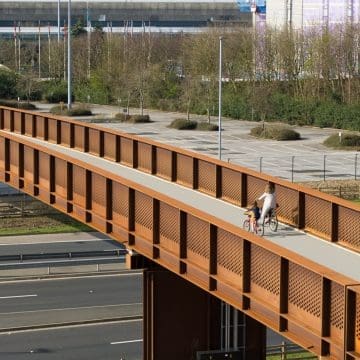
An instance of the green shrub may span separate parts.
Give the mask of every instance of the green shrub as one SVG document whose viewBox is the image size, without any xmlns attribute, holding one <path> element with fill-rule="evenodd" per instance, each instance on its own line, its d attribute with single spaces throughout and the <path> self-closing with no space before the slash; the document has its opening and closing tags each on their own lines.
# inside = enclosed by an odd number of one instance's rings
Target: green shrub
<svg viewBox="0 0 360 360">
<path fill-rule="evenodd" d="M 52 103 L 67 102 L 68 98 L 67 89 L 67 83 L 65 82 L 60 82 L 58 83 L 49 83 L 46 90 L 45 89 L 45 93 L 44 97 L 47 102 Z M 74 97 L 72 94 L 72 101 L 74 101 Z"/>
<path fill-rule="evenodd" d="M 218 131 L 219 129 L 218 125 L 206 122 L 198 122 L 196 128 L 197 130 L 206 131 Z"/>
<path fill-rule="evenodd" d="M 300 139 L 300 134 L 292 129 L 286 126 L 280 125 L 266 125 L 265 127 L 262 126 L 258 126 L 252 129 L 251 128 L 250 134 L 255 137 L 269 139 L 271 139 L 279 141 L 292 140 L 296 140 Z"/>
<path fill-rule="evenodd" d="M 339 148 L 353 150 L 360 150 L 360 135 L 351 133 L 347 133 L 349 134 L 342 134 L 341 139 L 341 143 L 340 141 L 340 137 L 338 134 L 334 134 L 330 136 L 325 140 L 323 144 L 326 146 L 333 148 Z"/>
<path fill-rule="evenodd" d="M 0 105 L 10 107 L 23 109 L 28 110 L 35 110 L 36 108 L 37 107 L 33 104 L 25 101 L 21 101 L 19 102 L 15 100 L 0 100 Z"/>
<path fill-rule="evenodd" d="M 87 116 L 92 115 L 92 114 L 91 110 L 85 107 L 74 107 L 69 110 L 68 109 L 66 105 L 61 105 L 57 105 L 51 108 L 50 111 L 53 114 L 57 115 L 74 116 Z"/>
<path fill-rule="evenodd" d="M 167 127 L 171 128 L 174 128 L 180 130 L 192 130 L 196 128 L 198 122 L 180 118 L 173 120 L 169 126 Z"/>
<path fill-rule="evenodd" d="M 5 69 L 1 69 L 0 72 L 0 98 L 12 98 L 16 96 L 16 90 L 17 78 L 16 74 L 12 71 Z"/>
<path fill-rule="evenodd" d="M 127 122 L 131 116 L 126 113 L 116 113 L 115 115 L 115 119 L 116 119 L 121 122 Z"/>
<path fill-rule="evenodd" d="M 131 115 L 130 118 L 130 122 L 133 123 L 147 123 L 151 122 L 150 119 L 149 115 L 141 115 L 135 114 L 137 115 Z"/>
</svg>

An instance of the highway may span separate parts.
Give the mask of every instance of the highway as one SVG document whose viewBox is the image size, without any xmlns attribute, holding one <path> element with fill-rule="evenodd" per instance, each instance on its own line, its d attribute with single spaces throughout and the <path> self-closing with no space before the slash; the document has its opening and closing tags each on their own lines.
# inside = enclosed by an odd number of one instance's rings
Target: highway
<svg viewBox="0 0 360 360">
<path fill-rule="evenodd" d="M 45 360 L 138 360 L 142 359 L 142 321 L 136 320 L 131 321 L 81 326 L 76 326 L 51 329 L 0 334 L 0 359 L 3 360 Z"/>
</svg>

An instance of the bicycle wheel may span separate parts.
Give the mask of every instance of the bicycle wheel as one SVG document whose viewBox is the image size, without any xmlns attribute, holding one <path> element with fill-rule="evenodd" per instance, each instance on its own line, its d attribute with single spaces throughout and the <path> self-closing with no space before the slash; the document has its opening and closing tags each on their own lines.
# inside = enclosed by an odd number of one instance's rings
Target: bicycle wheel
<svg viewBox="0 0 360 360">
<path fill-rule="evenodd" d="M 257 226 L 255 228 L 254 234 L 255 233 L 260 236 L 263 236 L 264 234 L 264 224 L 257 224 Z"/>
<path fill-rule="evenodd" d="M 250 221 L 249 219 L 245 219 L 243 223 L 243 229 L 247 231 L 250 231 Z"/>
<path fill-rule="evenodd" d="M 269 222 L 269 226 L 271 230 L 271 231 L 276 232 L 278 228 L 278 220 L 276 214 L 273 214 L 270 219 Z"/>
</svg>

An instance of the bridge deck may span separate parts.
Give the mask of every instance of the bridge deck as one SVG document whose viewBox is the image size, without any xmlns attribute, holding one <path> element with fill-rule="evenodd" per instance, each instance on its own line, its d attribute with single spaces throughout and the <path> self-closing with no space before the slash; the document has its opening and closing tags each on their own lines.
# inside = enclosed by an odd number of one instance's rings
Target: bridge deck
<svg viewBox="0 0 360 360">
<path fill-rule="evenodd" d="M 242 214 L 245 210 L 234 205 L 209 196 L 205 194 L 162 179 L 153 175 L 148 174 L 96 156 L 33 138 L 26 137 L 27 141 L 47 147 L 65 155 L 90 163 L 99 168 L 140 184 L 154 191 L 165 194 L 170 197 L 231 224 L 237 226 L 241 226 L 246 216 Z M 282 247 L 345 276 L 351 278 L 356 282 L 360 282 L 360 255 L 352 251 L 298 230 L 283 224 L 279 224 L 278 232 L 272 233 L 267 228 L 264 237 L 268 240 Z M 24 137 L 20 135 L 12 134 L 20 139 Z"/>
</svg>

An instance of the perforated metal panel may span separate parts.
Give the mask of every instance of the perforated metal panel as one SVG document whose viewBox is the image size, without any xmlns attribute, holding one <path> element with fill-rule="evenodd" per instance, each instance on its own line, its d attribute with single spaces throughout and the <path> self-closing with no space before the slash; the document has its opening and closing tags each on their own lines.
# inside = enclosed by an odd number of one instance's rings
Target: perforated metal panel
<svg viewBox="0 0 360 360">
<path fill-rule="evenodd" d="M 143 171 L 149 173 L 151 173 L 152 160 L 151 145 L 139 142 L 138 145 L 138 168 Z"/>
<path fill-rule="evenodd" d="M 56 143 L 57 141 L 57 121 L 53 119 L 49 118 L 48 121 L 48 140 L 51 142 Z"/>
<path fill-rule="evenodd" d="M 198 164 L 199 174 L 198 187 L 200 191 L 210 194 L 215 197 L 216 191 L 216 165 L 205 161 L 199 160 Z"/>
<path fill-rule="evenodd" d="M 164 149 L 160 148 L 156 148 L 156 170 L 157 170 L 156 174 L 160 177 L 164 178 L 168 180 L 171 180 L 171 151 Z"/>
<path fill-rule="evenodd" d="M 224 167 L 222 169 L 222 199 L 223 199 L 235 204 L 240 204 L 241 192 L 241 173 Z"/>
<path fill-rule="evenodd" d="M 11 141 L 13 142 L 10 142 L 10 172 L 15 175 L 18 176 L 19 172 L 19 144 L 15 142 Z"/>
<path fill-rule="evenodd" d="M 265 188 L 267 184 L 267 181 L 253 177 L 254 176 L 248 176 L 248 180 L 247 185 L 248 189 L 247 193 L 248 197 L 248 204 L 252 204 L 258 197 L 264 193 Z"/>
<path fill-rule="evenodd" d="M 112 213 L 113 222 L 124 228 L 128 229 L 129 205 L 129 188 L 116 182 L 113 182 L 112 197 L 112 201 L 113 215 Z"/>
<path fill-rule="evenodd" d="M 55 158 L 55 190 L 58 195 L 65 199 L 67 198 L 67 162 L 58 158 Z"/>
<path fill-rule="evenodd" d="M 354 210 L 339 206 L 339 216 L 338 237 L 339 241 L 345 242 L 345 244 L 354 248 L 358 251 L 360 251 L 360 212 Z"/>
<path fill-rule="evenodd" d="M 5 139 L 1 137 L 0 138 L 0 168 L 1 170 L 5 170 Z"/>
<path fill-rule="evenodd" d="M 177 154 L 177 183 L 181 184 L 188 187 L 192 188 L 193 182 L 193 158 L 185 155 L 179 154 Z"/>
<path fill-rule="evenodd" d="M 344 308 L 345 298 L 344 287 L 331 281 L 331 294 L 330 313 L 331 337 L 336 338 L 342 337 L 344 326 Z"/>
<path fill-rule="evenodd" d="M 37 115 L 36 118 L 36 137 L 43 139 L 44 139 L 44 130 L 45 118 Z"/>
<path fill-rule="evenodd" d="M 85 208 L 86 204 L 85 194 L 86 188 L 85 190 L 86 178 L 86 170 L 74 164 L 73 169 L 73 203 Z"/>
<path fill-rule="evenodd" d="M 85 133 L 84 128 L 83 126 L 75 125 L 74 128 L 74 138 L 75 136 L 74 143 L 74 147 L 79 150 L 84 151 L 84 139 Z"/>
<path fill-rule="evenodd" d="M 70 123 L 67 123 L 63 121 L 61 123 L 61 144 L 66 146 L 70 147 Z"/>
<path fill-rule="evenodd" d="M 178 255 L 179 254 L 180 232 L 180 210 L 160 201 L 160 217 L 159 221 L 160 241 L 161 246 L 170 251 Z"/>
<path fill-rule="evenodd" d="M 278 297 L 280 293 L 280 257 L 270 252 L 265 249 L 253 244 L 251 246 L 251 291 L 261 296 L 261 292 L 254 289 L 255 285 Z"/>
<path fill-rule="evenodd" d="M 120 141 L 120 145 L 121 163 L 132 166 L 133 164 L 133 143 L 131 139 L 124 138 L 122 137 Z"/>
<path fill-rule="evenodd" d="M 153 224 L 152 221 L 153 211 L 152 198 L 140 192 L 136 191 L 135 194 L 135 230 L 137 234 L 144 237 L 149 240 L 152 240 L 152 228 Z"/>
<path fill-rule="evenodd" d="M 49 182 L 50 178 L 50 168 L 49 164 L 50 164 L 49 160 L 50 156 L 49 155 L 42 152 L 39 152 L 39 185 L 43 188 L 47 190 L 50 190 Z"/>
<path fill-rule="evenodd" d="M 330 202 L 305 194 L 305 218 L 306 228 L 312 231 L 320 234 L 324 237 L 328 239 L 330 238 L 331 226 L 331 204 Z"/>
<path fill-rule="evenodd" d="M 28 136 L 32 136 L 33 120 L 33 115 L 25 113 L 25 134 Z"/>
<path fill-rule="evenodd" d="M 14 114 L 14 132 L 21 133 L 21 113 L 15 111 Z"/>
<path fill-rule="evenodd" d="M 189 260 L 195 263 L 199 266 L 203 268 L 207 268 L 208 264 L 207 260 L 209 259 L 210 249 L 210 234 L 209 223 L 206 222 L 194 216 L 188 214 L 187 219 L 187 248 L 188 250 L 187 255 Z"/>
<path fill-rule="evenodd" d="M 106 178 L 97 174 L 93 173 L 92 176 L 92 211 L 105 218 L 106 218 Z"/>
<path fill-rule="evenodd" d="M 217 259 L 218 275 L 220 276 L 224 275 L 228 276 L 229 274 L 226 272 L 230 272 L 238 276 L 242 276 L 243 268 L 243 239 L 229 232 L 222 229 L 218 229 L 217 238 Z M 240 287 L 240 283 L 236 286 Z"/>
<path fill-rule="evenodd" d="M 98 155 L 100 154 L 100 141 L 99 143 L 100 138 L 99 136 L 100 132 L 99 130 L 91 129 L 90 127 L 89 132 L 89 152 L 93 154 Z"/>
<path fill-rule="evenodd" d="M 277 215 L 287 220 L 288 223 L 293 224 L 298 224 L 299 213 L 298 210 L 298 192 L 294 190 L 288 189 L 280 185 L 276 185 L 276 201 L 279 205 L 277 211 Z"/>
<path fill-rule="evenodd" d="M 104 132 L 104 157 L 111 160 L 115 161 L 116 159 L 116 135 Z"/>
<path fill-rule="evenodd" d="M 34 175 L 33 173 L 34 171 L 33 167 L 34 161 L 33 155 L 34 153 L 33 149 L 26 146 L 24 146 L 24 179 L 28 181 L 29 183 L 33 183 Z"/>
<path fill-rule="evenodd" d="M 356 295 L 356 310 L 355 329 L 355 351 L 358 353 L 360 353 L 360 295 L 358 292 Z"/>
<path fill-rule="evenodd" d="M 304 268 L 294 263 L 290 262 L 289 265 L 289 312 L 296 317 L 305 322 L 307 319 L 304 313 L 307 313 L 312 316 L 320 319 L 321 309 L 321 297 L 322 281 L 321 276 Z M 303 310 L 303 314 L 298 310 Z"/>
</svg>

